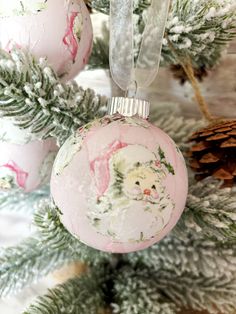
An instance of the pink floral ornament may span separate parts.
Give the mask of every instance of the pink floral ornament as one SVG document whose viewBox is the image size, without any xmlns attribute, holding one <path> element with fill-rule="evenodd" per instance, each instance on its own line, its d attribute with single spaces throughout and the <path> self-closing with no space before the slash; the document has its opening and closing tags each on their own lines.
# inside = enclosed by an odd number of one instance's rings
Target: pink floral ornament
<svg viewBox="0 0 236 314">
<path fill-rule="evenodd" d="M 1 168 L 6 168 L 10 170 L 16 175 L 16 179 L 18 186 L 24 189 L 25 188 L 27 179 L 29 174 L 25 171 L 20 168 L 14 161 L 9 161 L 8 163 L 1 166 L 0 167 Z"/>
<path fill-rule="evenodd" d="M 19 13 L 19 1 L 15 1 L 11 3 L 7 0 L 1 0 L 0 23 L 0 46 L 4 49 L 9 52 L 15 47 L 25 49 L 31 53 L 37 58 L 46 58 L 48 63 L 63 81 L 73 78 L 82 70 L 90 55 L 93 35 L 90 15 L 83 0 L 49 0 L 40 4 L 40 1 L 28 1 L 23 11 Z M 38 4 L 40 9 L 37 9 Z"/>
<path fill-rule="evenodd" d="M 0 190 L 9 190 L 17 188 L 23 189 L 25 193 L 30 192 L 47 183 L 49 179 L 52 167 L 58 148 L 54 139 L 38 140 L 31 134 L 28 131 L 20 129 L 14 125 L 11 119 L 1 117 L 0 122 Z"/>
</svg>

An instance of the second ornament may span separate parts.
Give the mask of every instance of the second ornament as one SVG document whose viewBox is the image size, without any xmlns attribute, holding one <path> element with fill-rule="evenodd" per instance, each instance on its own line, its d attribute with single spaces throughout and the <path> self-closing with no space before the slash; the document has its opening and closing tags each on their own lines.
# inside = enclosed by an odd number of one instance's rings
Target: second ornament
<svg viewBox="0 0 236 314">
<path fill-rule="evenodd" d="M 26 49 L 32 53 L 36 58 L 46 58 L 48 63 L 59 76 L 65 81 L 74 78 L 83 68 L 86 64 L 90 55 L 92 46 L 92 28 L 90 16 L 83 0 L 37 0 L 13 0 L 9 1 L 5 0 L 0 0 L 0 44 L 3 49 L 10 52 L 14 47 Z"/>
<path fill-rule="evenodd" d="M 14 124 L 12 120 L 8 118 L 1 118 L 0 121 L 0 191 L 7 191 L 15 189 L 21 190 L 25 192 L 30 192 L 48 183 L 51 173 L 53 163 L 58 150 L 55 139 L 49 138 L 44 140 L 40 140 L 33 134 L 26 130 L 22 130 L 16 126 Z"/>
</svg>

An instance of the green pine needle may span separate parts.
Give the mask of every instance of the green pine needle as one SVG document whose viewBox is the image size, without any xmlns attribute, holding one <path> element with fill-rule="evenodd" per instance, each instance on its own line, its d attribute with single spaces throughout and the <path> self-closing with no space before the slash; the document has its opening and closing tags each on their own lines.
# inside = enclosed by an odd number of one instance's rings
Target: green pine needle
<svg viewBox="0 0 236 314">
<path fill-rule="evenodd" d="M 63 284 L 58 286 L 53 289 L 49 290 L 46 295 L 38 298 L 36 302 L 27 309 L 23 314 L 70 314 L 97 314 L 102 313 L 101 310 L 105 307 L 104 294 L 102 288 L 102 284 L 105 278 L 104 272 L 103 274 L 101 270 L 95 272 L 86 274 L 79 278 L 75 278 L 70 280 Z"/>
<path fill-rule="evenodd" d="M 14 247 L 5 248 L 0 251 L 0 296 L 6 296 L 21 291 L 25 287 L 37 281 L 49 273 L 62 266 L 73 259 L 71 252 L 59 250 L 54 250 L 44 244 L 42 247 L 40 238 L 36 236 L 37 237 L 31 237 Z"/>
<path fill-rule="evenodd" d="M 10 53 L 6 53 L 0 49 L 0 112 L 2 116 L 14 118 L 15 124 L 21 128 L 30 130 L 29 132 L 37 134 L 39 138 L 56 137 L 60 142 L 64 142 L 67 137 L 80 127 L 95 118 L 104 114 L 107 99 L 98 95 L 90 89 L 84 90 L 73 81 L 67 84 L 61 83 L 59 79 L 51 68 L 46 64 L 45 60 L 41 59 L 37 61 L 29 54 L 21 50 L 14 50 Z"/>
<path fill-rule="evenodd" d="M 162 53 L 162 65 L 167 66 L 180 63 L 179 58 L 184 58 L 187 56 L 191 58 L 194 68 L 204 68 L 209 69 L 218 63 L 223 54 L 227 48 L 229 43 L 236 37 L 236 12 L 234 0 L 225 0 L 221 1 L 215 0 L 172 0 L 166 28 L 166 35 L 176 50 L 178 57 L 173 52 L 166 39 L 164 39 Z M 137 58 L 138 53 L 141 42 L 141 35 L 143 31 L 146 19 L 146 11 L 150 4 L 151 0 L 138 0 L 134 2 L 134 13 L 136 14 L 135 33 L 135 58 Z M 91 66 L 94 68 L 101 64 L 108 69 L 109 61 L 109 56 L 108 52 L 109 46 L 109 31 L 105 30 L 101 39 L 95 39 L 95 43 L 91 61 Z M 92 0 L 91 2 L 94 9 L 109 15 L 109 0 Z M 98 48 L 102 45 L 103 49 Z M 153 52 L 146 52 L 151 54 Z"/>
<path fill-rule="evenodd" d="M 207 179 L 197 183 L 193 180 L 190 188 L 186 208 L 184 213 L 178 226 L 178 231 L 183 234 L 186 230 L 186 228 L 189 228 L 191 233 L 201 233 L 203 237 L 219 242 L 227 243 L 236 243 L 236 190 L 228 188 L 222 189 L 220 188 L 221 182 L 211 179 Z"/>
<path fill-rule="evenodd" d="M 220 278 L 205 278 L 204 276 L 198 277 L 194 276 L 193 273 L 185 273 L 180 276 L 174 272 L 162 270 L 156 272 L 151 268 L 145 268 L 142 265 L 136 268 L 126 266 L 118 272 L 114 287 L 115 300 L 113 304 L 114 313 L 124 314 L 128 313 L 145 314 L 169 314 L 178 313 L 180 309 L 190 309 L 200 311 L 208 311 L 212 314 L 224 313 L 233 314 L 235 310 L 236 306 L 235 290 L 236 286 L 236 278 L 227 278 L 223 276 Z"/>
<path fill-rule="evenodd" d="M 19 189 L 15 189 L 8 191 L 0 191 L 0 212 L 6 211 L 8 212 L 12 211 L 19 212 L 24 212 L 33 213 L 33 212 L 37 206 L 38 202 L 49 197 L 49 189 L 48 185 L 38 189 L 30 193 L 26 193 L 23 191 Z"/>
</svg>

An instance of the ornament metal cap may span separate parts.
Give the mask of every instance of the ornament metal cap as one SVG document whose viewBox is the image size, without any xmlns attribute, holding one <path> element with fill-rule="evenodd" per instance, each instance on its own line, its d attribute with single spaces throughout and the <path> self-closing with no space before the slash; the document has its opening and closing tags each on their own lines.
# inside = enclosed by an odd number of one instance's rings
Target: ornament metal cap
<svg viewBox="0 0 236 314">
<path fill-rule="evenodd" d="M 131 117 L 137 115 L 142 118 L 146 120 L 149 116 L 150 110 L 150 103 L 147 101 L 139 99 L 134 98 L 120 97 L 113 97 L 109 100 L 108 107 L 108 114 L 111 115 L 118 113 L 124 116 Z"/>
</svg>

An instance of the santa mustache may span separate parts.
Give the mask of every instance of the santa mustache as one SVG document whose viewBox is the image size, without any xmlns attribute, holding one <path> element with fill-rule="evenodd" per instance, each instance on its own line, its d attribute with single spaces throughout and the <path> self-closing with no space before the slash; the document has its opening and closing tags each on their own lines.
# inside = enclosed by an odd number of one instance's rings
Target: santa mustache
<svg viewBox="0 0 236 314">
<path fill-rule="evenodd" d="M 130 195 L 131 196 L 136 200 L 141 200 L 146 201 L 152 203 L 156 203 L 159 198 L 159 195 L 157 191 L 155 190 L 149 190 L 147 189 L 143 191 L 140 190 L 139 194 L 138 192 L 137 194 L 137 190 L 135 194 L 131 192 Z"/>
</svg>

